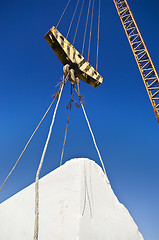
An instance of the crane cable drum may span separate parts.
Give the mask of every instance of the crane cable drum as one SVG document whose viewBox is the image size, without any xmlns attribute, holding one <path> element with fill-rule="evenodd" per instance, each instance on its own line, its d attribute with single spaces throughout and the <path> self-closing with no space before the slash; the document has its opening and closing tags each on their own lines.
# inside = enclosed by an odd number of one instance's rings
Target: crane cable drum
<svg viewBox="0 0 159 240">
<path fill-rule="evenodd" d="M 98 86 L 103 83 L 103 78 L 97 71 L 98 67 L 99 51 L 99 43 L 100 21 L 100 0 L 99 0 L 98 13 L 97 25 L 98 29 L 97 33 L 96 54 L 96 70 L 89 62 L 90 52 L 91 48 L 92 38 L 92 33 L 94 14 L 94 10 L 95 0 L 89 0 L 86 21 L 84 34 L 83 38 L 82 55 L 75 49 L 74 45 L 79 27 L 81 19 L 82 18 L 83 22 L 85 21 L 84 17 L 81 17 L 83 12 L 83 8 L 86 0 L 77 0 L 71 21 L 68 29 L 66 39 L 57 29 L 57 28 L 61 22 L 69 6 L 71 1 L 69 0 L 66 6 L 56 27 L 53 26 L 50 30 L 46 33 L 45 38 L 57 56 L 64 66 L 68 64 L 74 69 L 77 77 L 83 81 L 96 88 Z M 73 41 L 73 45 L 67 40 L 73 26 L 77 12 L 80 11 L 75 31 Z M 85 45 L 86 37 L 89 34 L 89 42 L 87 43 L 88 47 L 87 54 L 87 61 L 83 56 Z M 87 32 L 88 26 L 88 21 L 90 25 L 90 30 L 88 34 L 88 30 Z M 82 7 L 79 9 L 80 2 Z M 91 10 L 91 16 L 89 15 Z"/>
</svg>

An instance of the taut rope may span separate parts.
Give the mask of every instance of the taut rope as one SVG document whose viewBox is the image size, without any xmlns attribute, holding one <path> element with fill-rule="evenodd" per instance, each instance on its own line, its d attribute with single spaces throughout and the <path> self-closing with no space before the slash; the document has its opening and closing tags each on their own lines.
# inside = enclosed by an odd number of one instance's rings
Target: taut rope
<svg viewBox="0 0 159 240">
<path fill-rule="evenodd" d="M 54 102 L 57 97 L 57 93 L 56 93 L 52 102 L 44 115 L 36 128 L 32 134 L 30 138 L 24 148 L 20 155 L 15 164 L 8 175 L 3 183 L 0 188 L 0 192 L 1 191 L 3 187 L 9 178 L 12 173 L 16 167 L 18 163 L 23 155 L 32 139 L 40 126 L 44 120 L 47 114 L 52 106 Z"/>
<path fill-rule="evenodd" d="M 38 240 L 39 226 L 39 177 L 42 166 L 46 152 L 50 138 L 54 122 L 57 110 L 61 96 L 63 88 L 65 83 L 64 78 L 63 81 L 60 87 L 59 93 L 58 95 L 58 99 L 54 112 L 52 120 L 49 131 L 48 135 L 44 148 L 41 159 L 36 175 L 35 188 L 35 215 L 34 232 L 34 240 Z"/>
</svg>

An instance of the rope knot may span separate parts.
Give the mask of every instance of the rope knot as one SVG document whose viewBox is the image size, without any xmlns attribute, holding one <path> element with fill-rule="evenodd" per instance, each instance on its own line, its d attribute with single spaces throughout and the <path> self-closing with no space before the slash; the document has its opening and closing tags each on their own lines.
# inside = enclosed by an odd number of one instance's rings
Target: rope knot
<svg viewBox="0 0 159 240">
<path fill-rule="evenodd" d="M 69 102 L 69 103 L 66 108 L 69 109 L 71 108 L 72 102 L 74 102 L 77 108 L 80 108 L 80 105 L 73 99 L 72 98 Z"/>
</svg>

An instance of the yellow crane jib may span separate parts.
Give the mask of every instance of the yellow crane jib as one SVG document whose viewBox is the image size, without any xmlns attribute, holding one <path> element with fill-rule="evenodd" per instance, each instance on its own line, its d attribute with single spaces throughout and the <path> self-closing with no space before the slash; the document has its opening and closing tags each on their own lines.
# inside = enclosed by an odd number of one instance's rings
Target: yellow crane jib
<svg viewBox="0 0 159 240">
<path fill-rule="evenodd" d="M 133 53 L 138 66 L 140 72 L 144 83 L 150 100 L 156 116 L 158 122 L 159 124 L 159 77 L 154 65 L 147 48 L 140 32 L 136 22 L 128 4 L 126 0 L 113 0 L 115 5 L 121 21 L 127 37 Z"/>
<path fill-rule="evenodd" d="M 103 79 L 102 77 L 90 64 L 73 46 L 57 29 L 53 26 L 47 33 L 45 36 L 46 41 L 47 41 L 57 56 L 64 66 L 68 64 L 72 67 L 71 68 L 75 70 L 75 73 L 78 78 L 92 86 L 96 88 L 98 86 L 103 83 Z"/>
</svg>

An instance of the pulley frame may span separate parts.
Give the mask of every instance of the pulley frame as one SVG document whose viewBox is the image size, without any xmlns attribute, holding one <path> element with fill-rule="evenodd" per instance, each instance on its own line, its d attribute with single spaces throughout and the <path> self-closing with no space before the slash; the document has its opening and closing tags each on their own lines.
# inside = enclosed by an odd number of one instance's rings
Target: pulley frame
<svg viewBox="0 0 159 240">
<path fill-rule="evenodd" d="M 91 65 L 74 47 L 57 29 L 53 26 L 47 33 L 45 36 L 46 41 L 47 41 L 59 59 L 63 65 L 69 64 L 75 71 L 76 76 L 83 81 L 96 88 L 98 86 L 103 83 L 103 78 Z"/>
</svg>

